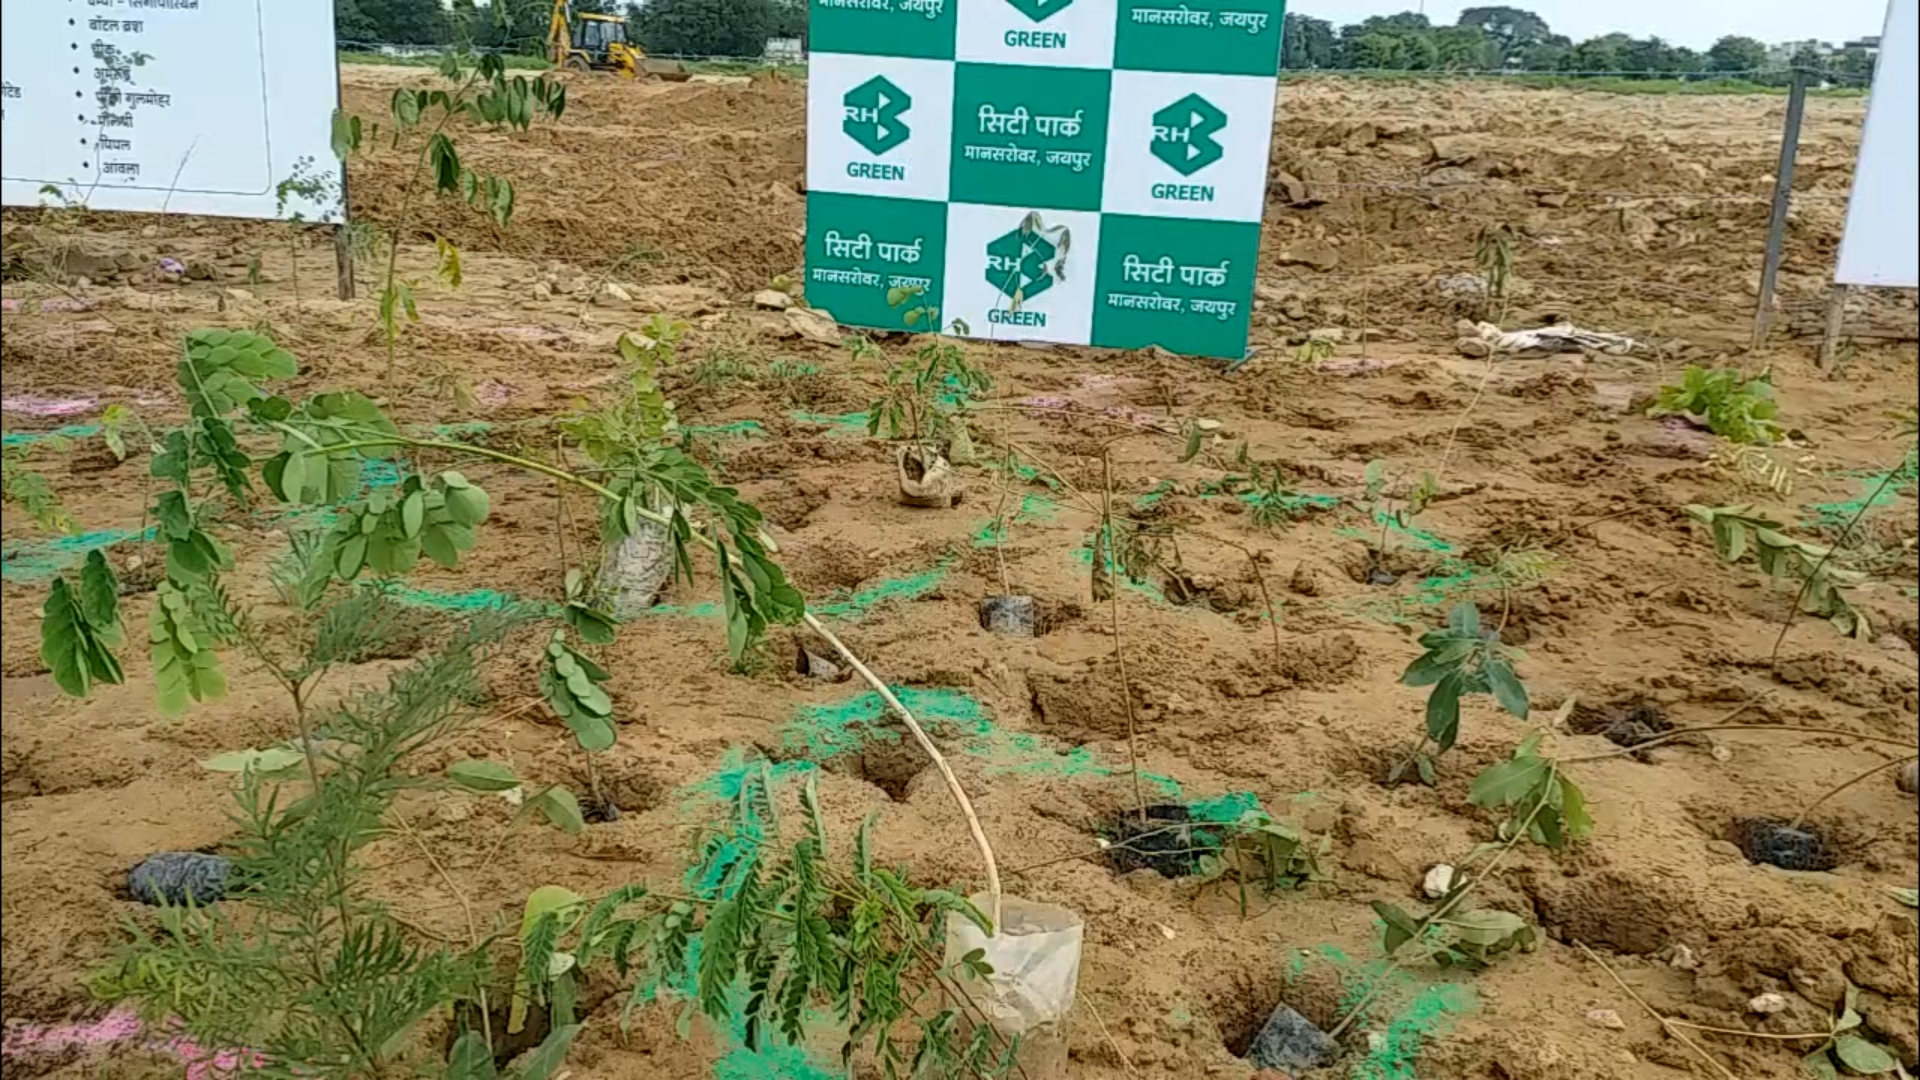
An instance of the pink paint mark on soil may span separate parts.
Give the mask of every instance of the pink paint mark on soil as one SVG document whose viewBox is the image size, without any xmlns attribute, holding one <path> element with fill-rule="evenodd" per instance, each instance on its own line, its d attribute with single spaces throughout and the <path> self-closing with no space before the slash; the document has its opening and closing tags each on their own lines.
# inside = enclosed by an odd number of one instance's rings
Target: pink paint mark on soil
<svg viewBox="0 0 1920 1080">
<path fill-rule="evenodd" d="M 186 1035 L 173 1032 L 151 1033 L 132 1008 L 123 1005 L 94 1020 L 67 1024 L 18 1024 L 8 1027 L 0 1039 L 0 1056 L 10 1061 L 27 1061 L 59 1056 L 71 1052 L 131 1047 L 153 1051 L 173 1057 L 182 1063 L 186 1080 L 221 1080 L 263 1064 L 265 1059 L 257 1051 L 207 1048 Z"/>
<path fill-rule="evenodd" d="M 95 397 L 51 398 L 34 395 L 7 395 L 0 399 L 0 408 L 7 412 L 46 417 L 70 416 L 88 412 L 98 407 L 100 401 Z"/>
</svg>

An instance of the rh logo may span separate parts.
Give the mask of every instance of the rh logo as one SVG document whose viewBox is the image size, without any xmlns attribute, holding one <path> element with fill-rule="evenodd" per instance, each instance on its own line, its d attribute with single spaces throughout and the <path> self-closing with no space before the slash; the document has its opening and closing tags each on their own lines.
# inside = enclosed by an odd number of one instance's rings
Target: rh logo
<svg viewBox="0 0 1920 1080">
<path fill-rule="evenodd" d="M 1191 94 L 1153 114 L 1151 151 L 1154 155 L 1184 176 L 1190 176 L 1223 157 L 1223 149 L 1212 137 L 1226 126 L 1227 116 L 1199 95 Z"/>
<path fill-rule="evenodd" d="M 908 140 L 911 130 L 900 118 L 912 105 L 912 98 L 884 77 L 876 76 L 846 93 L 843 99 L 844 112 L 843 131 L 871 153 L 880 156 Z"/>
</svg>

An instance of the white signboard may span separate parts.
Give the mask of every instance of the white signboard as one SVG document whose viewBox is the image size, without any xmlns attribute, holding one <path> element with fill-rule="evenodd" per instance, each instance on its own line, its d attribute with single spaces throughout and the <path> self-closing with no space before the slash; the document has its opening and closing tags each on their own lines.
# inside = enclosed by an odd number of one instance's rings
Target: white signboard
<svg viewBox="0 0 1920 1080">
<path fill-rule="evenodd" d="M 310 221 L 340 221 L 340 164 L 330 149 L 331 118 L 338 100 L 333 11 L 331 0 L 8 0 L 0 10 L 0 77 L 4 82 L 4 114 L 0 121 L 0 198 L 7 206 L 83 202 L 88 208 L 263 218 L 299 216 Z"/>
<path fill-rule="evenodd" d="M 1835 279 L 1841 285 L 1920 287 L 1920 0 L 1891 0 L 1872 87 Z"/>
</svg>

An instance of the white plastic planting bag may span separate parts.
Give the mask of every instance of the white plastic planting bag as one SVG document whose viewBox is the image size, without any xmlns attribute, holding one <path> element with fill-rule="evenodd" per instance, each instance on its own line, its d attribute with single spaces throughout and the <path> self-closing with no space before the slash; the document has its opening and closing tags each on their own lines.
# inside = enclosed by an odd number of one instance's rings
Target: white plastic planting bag
<svg viewBox="0 0 1920 1080">
<path fill-rule="evenodd" d="M 956 981 L 1000 1034 L 1020 1039 L 1019 1060 L 1028 1077 L 1038 1080 L 1051 1075 L 1066 1062 L 1065 1025 L 1076 998 L 1084 929 L 1080 916 L 1062 907 L 1003 896 L 999 932 L 991 939 L 969 920 L 950 914 L 946 929 L 945 962 L 950 968 L 976 949 L 994 972 L 984 981 L 963 978 Z M 991 912 L 991 898 L 983 893 L 969 898 L 980 911 Z"/>
</svg>

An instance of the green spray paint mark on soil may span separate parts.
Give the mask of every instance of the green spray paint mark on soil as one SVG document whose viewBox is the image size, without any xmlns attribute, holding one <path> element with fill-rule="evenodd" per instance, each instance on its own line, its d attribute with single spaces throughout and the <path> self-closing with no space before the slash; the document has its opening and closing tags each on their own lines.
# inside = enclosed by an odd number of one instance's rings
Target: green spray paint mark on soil
<svg viewBox="0 0 1920 1080">
<path fill-rule="evenodd" d="M 1423 988 L 1392 1019 L 1382 1037 L 1353 1068 L 1351 1080 L 1417 1080 L 1416 1066 L 1421 1051 L 1429 1040 L 1448 1031 L 1460 1016 L 1477 1007 L 1477 998 L 1469 987 L 1451 984 L 1435 984 Z"/>
<path fill-rule="evenodd" d="M 29 447 L 35 444 L 52 439 L 80 440 L 99 434 L 104 430 L 100 424 L 81 424 L 64 426 L 50 431 L 17 431 L 7 432 L 0 436 L 0 444 L 9 449 Z"/>
<path fill-rule="evenodd" d="M 397 601 L 411 606 L 459 614 L 472 614 L 489 611 L 518 612 L 540 615 L 552 615 L 558 612 L 557 606 L 539 601 L 528 601 L 490 589 L 480 589 L 456 593 L 447 593 L 406 585 L 396 584 L 389 587 L 389 594 Z"/>
<path fill-rule="evenodd" d="M 765 429 L 759 421 L 751 419 L 743 419 L 710 424 L 688 425 L 682 426 L 681 431 L 689 435 L 719 438 L 757 438 L 765 436 Z"/>
<path fill-rule="evenodd" d="M 1892 470 L 1851 472 L 1845 475 L 1858 482 L 1858 494 L 1854 499 L 1808 506 L 1802 522 L 1806 526 L 1837 534 L 1858 516 L 1864 516 L 1868 511 L 1891 505 L 1905 492 L 1920 482 L 1920 449 L 1910 449 L 1901 465 Z"/>
<path fill-rule="evenodd" d="M 868 692 L 835 705 L 802 706 L 795 718 L 781 730 L 781 746 L 816 762 L 859 750 L 869 742 L 896 742 L 903 738 L 903 730 L 884 725 L 888 709 L 877 693 Z M 956 689 L 894 688 L 897 698 L 928 728 L 952 724 L 969 737 L 982 738 L 992 731 L 983 707 L 976 699 Z"/>
<path fill-rule="evenodd" d="M 1391 1015 L 1384 1028 L 1361 1017 L 1362 1026 L 1374 1029 L 1379 1034 L 1348 1074 L 1349 1080 L 1416 1080 L 1420 1052 L 1433 1039 L 1448 1032 L 1461 1016 L 1477 1008 L 1477 997 L 1469 986 L 1452 983 L 1421 984 L 1407 971 L 1393 969 L 1387 960 L 1357 960 L 1336 945 L 1324 943 L 1292 953 L 1282 971 L 1284 983 L 1290 986 L 1297 984 L 1311 965 L 1323 964 L 1332 968 L 1342 986 L 1339 1010 L 1342 1015 L 1357 1006 L 1382 977 L 1390 982 L 1366 1009 L 1368 1016 Z"/>
<path fill-rule="evenodd" d="M 1404 525 L 1393 515 L 1380 511 L 1375 511 L 1372 516 L 1375 527 L 1384 527 L 1390 537 L 1397 536 L 1407 545 L 1437 555 L 1453 555 L 1457 550 L 1455 545 L 1428 531 L 1409 525 Z M 1372 544 L 1378 542 L 1380 533 L 1369 533 L 1350 526 L 1337 530 L 1338 535 Z"/>
<path fill-rule="evenodd" d="M 1010 526 L 1052 520 L 1056 508 L 1049 502 L 1033 495 L 1025 495 L 1011 519 Z M 986 521 L 973 537 L 974 547 L 989 548 L 998 546 L 1002 531 L 998 519 Z"/>
<path fill-rule="evenodd" d="M 26 541 L 7 547 L 0 557 L 0 579 L 24 583 L 47 581 L 83 561 L 91 551 L 105 549 L 124 542 L 149 540 L 155 534 L 151 525 L 143 532 L 113 529 L 92 531 L 40 540 Z"/>
<path fill-rule="evenodd" d="M 1111 579 L 1120 584 L 1122 588 L 1148 597 L 1161 603 L 1168 602 L 1162 589 L 1156 582 L 1131 580 L 1115 559 L 1110 548 L 1106 559 L 1107 567 Z M 1073 552 L 1074 559 L 1091 573 L 1093 565 L 1093 537 L 1089 536 Z"/>
<path fill-rule="evenodd" d="M 901 577 L 885 580 L 856 592 L 842 599 L 826 601 L 816 606 L 809 605 L 816 615 L 833 618 L 858 619 L 868 614 L 873 608 L 890 601 L 907 601 L 917 599 L 938 587 L 948 574 L 951 562 L 944 560 L 929 569 Z"/>
<path fill-rule="evenodd" d="M 811 425 L 828 427 L 828 436 L 835 437 L 865 436 L 868 432 L 867 425 L 868 414 L 864 412 L 857 412 L 835 415 L 831 415 L 802 411 L 793 411 L 788 414 L 791 419 L 797 422 Z"/>
</svg>

